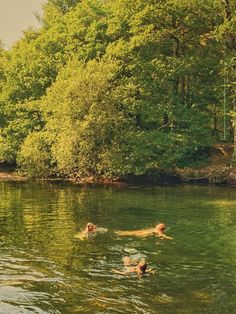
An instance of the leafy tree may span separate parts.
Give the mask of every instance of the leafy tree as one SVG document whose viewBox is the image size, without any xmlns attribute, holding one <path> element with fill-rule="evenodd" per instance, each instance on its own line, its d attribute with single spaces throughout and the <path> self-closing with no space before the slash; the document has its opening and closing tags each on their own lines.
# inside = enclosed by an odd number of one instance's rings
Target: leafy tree
<svg viewBox="0 0 236 314">
<path fill-rule="evenodd" d="M 234 60 L 235 42 L 235 9 L 234 2 L 229 0 L 168 0 L 164 1 L 144 0 L 131 1 L 127 0 L 48 0 L 45 6 L 41 30 L 30 30 L 15 44 L 11 51 L 0 53 L 0 88 L 1 120 L 0 151 L 3 159 L 15 161 L 16 157 L 19 165 L 30 174 L 47 175 L 51 173 L 72 176 L 108 176 L 155 173 L 160 170 L 168 171 L 198 162 L 212 142 L 219 140 L 222 130 L 222 76 L 225 66 L 230 83 L 228 90 L 234 106 L 235 98 Z"/>
<path fill-rule="evenodd" d="M 49 91 L 42 103 L 47 121 L 46 128 L 52 137 L 52 153 L 53 157 L 57 162 L 58 171 L 67 175 L 95 175 L 106 171 L 110 171 L 99 166 L 101 161 L 102 151 L 114 141 L 114 137 L 118 137 L 125 125 L 125 120 L 122 113 L 111 95 L 115 76 L 119 70 L 119 66 L 111 60 L 106 62 L 102 61 L 98 62 L 94 61 L 90 61 L 86 65 L 76 61 L 71 62 L 58 78 L 56 82 Z"/>
</svg>

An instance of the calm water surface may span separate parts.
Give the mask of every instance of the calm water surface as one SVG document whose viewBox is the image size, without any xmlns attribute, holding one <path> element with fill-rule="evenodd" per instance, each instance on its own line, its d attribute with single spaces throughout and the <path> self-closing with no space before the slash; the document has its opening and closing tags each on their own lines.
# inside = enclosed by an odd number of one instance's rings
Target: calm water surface
<svg viewBox="0 0 236 314">
<path fill-rule="evenodd" d="M 0 182 L 0 313 L 141 313 L 171 313 L 208 313 L 221 314 L 236 313 L 236 188 L 199 186 L 107 188 L 84 188 L 56 183 L 14 182 Z M 139 278 L 135 275 L 123 276 L 111 273 L 113 268 L 122 270 L 122 258 L 128 255 L 135 257 L 145 257 L 151 267 L 156 269 L 155 274 Z M 165 222 L 169 227 L 166 233 L 175 239 L 160 241 L 156 237 L 142 238 L 126 237 L 118 238 L 112 230 L 131 230 L 152 227 L 159 222 Z M 82 241 L 74 237 L 89 220 L 109 230 L 107 233 Z"/>
</svg>

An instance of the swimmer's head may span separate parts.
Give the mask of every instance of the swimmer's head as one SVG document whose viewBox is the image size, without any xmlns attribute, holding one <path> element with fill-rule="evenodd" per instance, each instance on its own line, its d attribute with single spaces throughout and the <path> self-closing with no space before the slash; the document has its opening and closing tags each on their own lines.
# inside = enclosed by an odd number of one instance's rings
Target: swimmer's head
<svg viewBox="0 0 236 314">
<path fill-rule="evenodd" d="M 132 261 L 130 257 L 129 256 L 125 256 L 123 259 L 123 262 L 125 266 L 130 266 L 132 263 Z"/>
<path fill-rule="evenodd" d="M 166 228 L 166 225 L 162 223 L 159 223 L 161 224 L 156 225 L 156 229 L 163 232 Z"/>
<path fill-rule="evenodd" d="M 96 228 L 96 227 L 93 223 L 89 222 L 90 223 L 87 223 L 86 227 L 86 231 L 89 232 L 93 232 Z"/>
<path fill-rule="evenodd" d="M 139 262 L 138 266 L 137 266 L 139 270 L 143 273 L 145 273 L 145 272 L 147 268 L 147 264 L 145 260 L 143 260 Z"/>
</svg>

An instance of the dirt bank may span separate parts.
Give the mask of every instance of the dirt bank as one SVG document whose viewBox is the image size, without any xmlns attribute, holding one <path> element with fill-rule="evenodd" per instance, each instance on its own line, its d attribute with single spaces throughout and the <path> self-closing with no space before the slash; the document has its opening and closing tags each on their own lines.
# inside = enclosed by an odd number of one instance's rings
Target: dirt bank
<svg viewBox="0 0 236 314">
<path fill-rule="evenodd" d="M 227 144 L 216 144 L 211 147 L 209 155 L 209 159 L 208 164 L 202 167 L 177 169 L 177 174 L 180 176 L 181 182 L 194 183 L 204 183 L 227 184 L 236 184 L 236 167 L 232 166 L 231 163 L 233 151 L 233 145 Z"/>
<path fill-rule="evenodd" d="M 0 169 L 0 180 L 3 181 L 26 181 L 27 179 L 26 177 L 20 176 L 18 175 L 13 172 L 5 172 L 4 170 Z"/>
</svg>

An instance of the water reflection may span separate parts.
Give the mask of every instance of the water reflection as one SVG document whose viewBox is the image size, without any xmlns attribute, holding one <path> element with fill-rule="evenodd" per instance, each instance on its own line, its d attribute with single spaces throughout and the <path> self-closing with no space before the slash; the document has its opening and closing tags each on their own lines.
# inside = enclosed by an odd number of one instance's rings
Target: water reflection
<svg viewBox="0 0 236 314">
<path fill-rule="evenodd" d="M 182 186 L 177 187 L 137 188 L 84 188 L 62 184 L 27 182 L 0 182 L 0 313 L 159 313 L 233 313 L 235 306 L 236 271 L 235 264 L 236 250 L 235 241 L 236 204 L 233 188 Z M 156 269 L 155 275 L 139 278 L 135 276 L 122 277 L 112 273 L 113 268 L 118 269 L 122 268 L 122 257 L 127 256 L 146 257 L 150 266 Z M 162 221 L 170 227 L 169 234 L 175 238 L 171 241 L 160 241 L 156 237 L 140 238 L 126 237 L 120 238 L 114 234 L 113 230 L 132 230 L 151 227 Z M 73 236 L 85 226 L 88 220 L 108 229 L 108 232 L 82 241 Z"/>
</svg>

